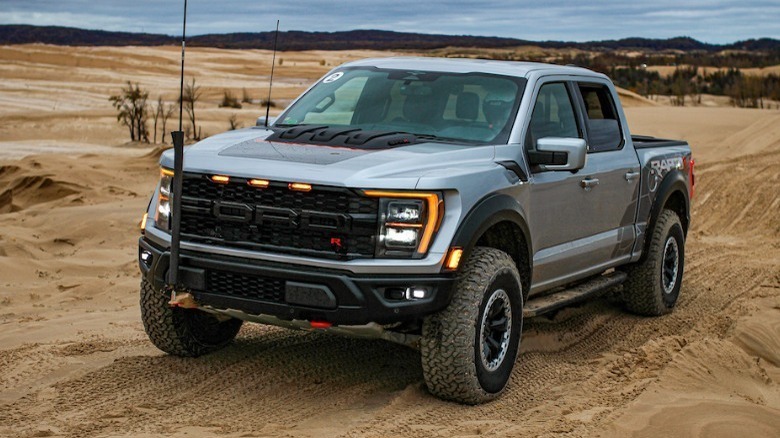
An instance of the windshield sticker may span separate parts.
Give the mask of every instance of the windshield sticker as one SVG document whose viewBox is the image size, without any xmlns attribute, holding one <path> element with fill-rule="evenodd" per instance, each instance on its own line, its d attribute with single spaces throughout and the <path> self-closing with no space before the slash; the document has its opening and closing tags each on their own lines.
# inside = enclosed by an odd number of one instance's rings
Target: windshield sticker
<svg viewBox="0 0 780 438">
<path fill-rule="evenodd" d="M 336 81 L 341 78 L 344 74 L 343 72 L 337 72 L 330 75 L 323 80 L 323 83 L 331 83 Z"/>
</svg>

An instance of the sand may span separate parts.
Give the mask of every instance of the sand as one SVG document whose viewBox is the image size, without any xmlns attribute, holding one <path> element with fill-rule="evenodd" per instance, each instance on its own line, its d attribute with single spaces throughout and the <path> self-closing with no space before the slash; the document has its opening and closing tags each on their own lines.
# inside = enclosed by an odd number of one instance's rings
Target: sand
<svg viewBox="0 0 780 438">
<path fill-rule="evenodd" d="M 125 131 L 117 125 L 107 98 L 128 78 L 169 99 L 176 94 L 177 48 L 71 48 L 31 45 L 0 48 L 0 436 L 125 437 L 254 437 L 277 436 L 303 437 L 560 436 L 777 437 L 780 425 L 780 111 L 725 108 L 676 108 L 625 98 L 633 132 L 685 139 L 692 143 L 697 165 L 697 181 L 684 282 L 677 310 L 661 319 L 632 316 L 606 298 L 526 322 L 521 354 L 505 396 L 494 402 L 473 408 L 441 401 L 425 392 L 418 352 L 381 341 L 356 340 L 247 324 L 232 347 L 198 360 L 165 356 L 147 341 L 138 315 L 137 226 L 157 179 L 155 146 L 126 142 Z M 223 88 L 248 88 L 259 99 L 267 81 L 268 51 L 192 50 L 188 62 L 209 97 L 203 102 L 204 130 L 214 133 L 226 128 L 229 115 L 235 112 L 249 124 L 261 112 L 258 105 L 238 111 L 216 108 Z M 278 98 L 291 98 L 332 64 L 378 53 L 358 52 L 281 53 Z"/>
</svg>

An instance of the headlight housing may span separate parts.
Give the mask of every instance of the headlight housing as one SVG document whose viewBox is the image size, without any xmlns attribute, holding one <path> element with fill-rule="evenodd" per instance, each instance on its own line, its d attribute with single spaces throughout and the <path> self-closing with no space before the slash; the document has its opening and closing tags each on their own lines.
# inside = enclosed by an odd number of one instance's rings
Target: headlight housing
<svg viewBox="0 0 780 438">
<path fill-rule="evenodd" d="M 166 231 L 170 230 L 170 218 L 172 206 L 172 184 L 174 172 L 172 170 L 165 168 L 161 168 L 160 181 L 160 186 L 158 196 L 158 202 L 155 211 L 155 226 L 159 229 L 166 230 Z"/>
<path fill-rule="evenodd" d="M 367 196 L 380 197 L 379 214 L 378 239 L 376 253 L 376 257 L 391 258 L 395 257 L 402 258 L 421 258 L 425 256 L 431 244 L 442 217 L 441 211 L 442 205 L 441 197 L 438 193 L 416 192 L 399 192 L 368 190 L 364 192 Z"/>
</svg>

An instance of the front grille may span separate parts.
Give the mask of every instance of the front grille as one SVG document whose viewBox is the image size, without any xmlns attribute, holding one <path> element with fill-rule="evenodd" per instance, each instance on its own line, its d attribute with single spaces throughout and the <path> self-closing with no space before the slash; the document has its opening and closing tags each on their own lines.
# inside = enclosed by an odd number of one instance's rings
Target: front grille
<svg viewBox="0 0 780 438">
<path fill-rule="evenodd" d="M 314 186 L 311 192 L 290 191 L 286 183 L 272 182 L 268 188 L 258 188 L 249 186 L 246 179 L 232 178 L 228 184 L 213 183 L 206 175 L 185 174 L 183 185 L 183 195 L 181 229 L 183 240 L 229 247 L 338 259 L 370 258 L 374 256 L 378 206 L 378 199 L 361 196 L 354 191 L 344 188 Z"/>
<path fill-rule="evenodd" d="M 277 303 L 285 303 L 285 281 L 268 277 L 254 276 L 224 271 L 208 271 L 207 277 L 206 289 L 209 293 L 234 297 Z"/>
</svg>

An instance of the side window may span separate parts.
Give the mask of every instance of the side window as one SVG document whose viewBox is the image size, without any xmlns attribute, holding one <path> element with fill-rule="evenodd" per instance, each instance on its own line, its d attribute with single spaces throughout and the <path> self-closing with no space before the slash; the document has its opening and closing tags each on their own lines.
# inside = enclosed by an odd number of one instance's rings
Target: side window
<svg viewBox="0 0 780 438">
<path fill-rule="evenodd" d="M 527 149 L 535 149 L 536 140 L 546 137 L 557 137 L 580 138 L 581 134 L 577 126 L 575 114 L 570 96 L 565 83 L 547 83 L 541 87 L 536 100 L 529 127 L 526 145 Z"/>
<path fill-rule="evenodd" d="M 595 152 L 618 150 L 622 145 L 622 137 L 615 105 L 608 87 L 604 85 L 596 84 L 580 83 L 579 88 L 585 107 L 585 118 L 588 130 L 589 144 L 589 152 Z"/>
</svg>

